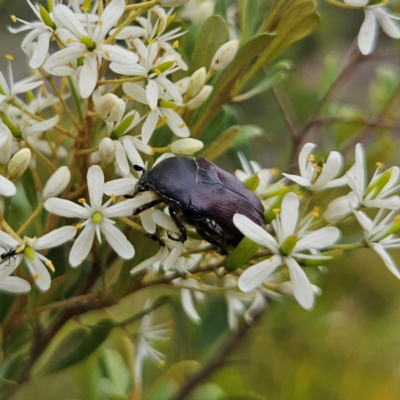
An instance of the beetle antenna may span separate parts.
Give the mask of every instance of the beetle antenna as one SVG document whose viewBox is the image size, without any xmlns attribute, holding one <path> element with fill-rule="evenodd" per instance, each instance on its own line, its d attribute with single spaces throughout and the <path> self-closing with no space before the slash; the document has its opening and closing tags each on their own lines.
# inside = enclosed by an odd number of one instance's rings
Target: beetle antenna
<svg viewBox="0 0 400 400">
<path fill-rule="evenodd" d="M 140 166 L 140 165 L 137 164 L 133 166 L 134 169 L 139 172 L 145 172 L 145 168 Z"/>
</svg>

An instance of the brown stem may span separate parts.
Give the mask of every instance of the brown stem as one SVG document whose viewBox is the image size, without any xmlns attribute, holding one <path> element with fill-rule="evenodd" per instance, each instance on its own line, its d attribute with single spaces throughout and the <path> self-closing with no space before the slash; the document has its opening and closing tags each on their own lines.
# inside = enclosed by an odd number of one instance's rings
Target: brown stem
<svg viewBox="0 0 400 400">
<path fill-rule="evenodd" d="M 195 374 L 184 383 L 180 390 L 171 400 L 187 400 L 194 389 L 208 378 L 215 372 L 226 364 L 228 358 L 238 347 L 244 340 L 247 336 L 254 324 L 249 325 L 242 323 L 236 332 L 232 333 L 225 343 L 204 366 L 199 372 Z M 263 313 L 263 311 L 254 317 L 254 322 L 258 321 Z"/>
</svg>

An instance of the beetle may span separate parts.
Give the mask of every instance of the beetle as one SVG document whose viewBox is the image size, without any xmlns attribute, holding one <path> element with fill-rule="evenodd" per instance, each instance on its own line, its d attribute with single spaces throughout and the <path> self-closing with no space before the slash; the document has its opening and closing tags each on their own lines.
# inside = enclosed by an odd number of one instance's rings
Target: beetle
<svg viewBox="0 0 400 400">
<path fill-rule="evenodd" d="M 234 213 L 240 213 L 245 215 L 260 226 L 264 223 L 264 209 L 260 199 L 239 180 L 229 173 L 223 170 L 205 158 L 194 158 L 179 156 L 164 159 L 148 171 L 135 164 L 135 170 L 143 172 L 136 185 L 133 194 L 124 196 L 132 198 L 143 192 L 150 191 L 155 195 L 155 199 L 139 207 L 132 214 L 136 215 L 158 204 L 163 203 L 169 206 L 170 216 L 180 231 L 177 239 L 168 234 L 171 239 L 184 242 L 187 238 L 185 225 L 192 226 L 203 239 L 216 246 L 220 254 L 227 254 L 227 248 L 236 246 L 243 237 L 242 233 L 236 228 L 233 222 Z"/>
</svg>

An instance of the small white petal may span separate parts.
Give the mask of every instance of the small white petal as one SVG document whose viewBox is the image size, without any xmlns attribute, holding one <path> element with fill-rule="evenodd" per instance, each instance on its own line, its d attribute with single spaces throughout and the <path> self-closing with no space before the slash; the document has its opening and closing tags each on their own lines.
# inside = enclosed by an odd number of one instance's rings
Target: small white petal
<svg viewBox="0 0 400 400">
<path fill-rule="evenodd" d="M 320 175 L 316 181 L 312 186 L 312 190 L 318 191 L 324 189 L 329 182 L 338 174 L 341 169 L 342 165 L 342 158 L 341 154 L 335 151 L 331 151 L 329 155 L 326 163 L 323 167 L 322 171 Z"/>
<path fill-rule="evenodd" d="M 338 228 L 334 227 L 325 227 L 309 233 L 298 241 L 293 251 L 294 252 L 311 249 L 323 249 L 331 245 L 337 241 L 340 237 L 340 232 Z"/>
<path fill-rule="evenodd" d="M 111 28 L 115 26 L 120 18 L 124 12 L 125 8 L 125 0 L 112 0 L 107 6 L 104 10 L 96 26 L 93 36 L 94 42 L 98 43 L 104 38 Z"/>
<path fill-rule="evenodd" d="M 50 32 L 43 32 L 39 37 L 39 39 L 33 52 L 29 65 L 32 69 L 39 68 L 44 63 L 49 49 L 50 40 L 53 34 Z"/>
<path fill-rule="evenodd" d="M 399 280 L 400 278 L 400 273 L 394 261 L 388 253 L 387 253 L 382 245 L 378 243 L 370 243 L 370 247 L 379 255 L 391 273 L 395 275 Z"/>
<path fill-rule="evenodd" d="M 144 104 L 148 104 L 148 102 L 146 96 L 146 90 L 141 87 L 138 84 L 130 82 L 125 82 L 127 83 L 123 83 L 122 87 L 124 92 L 133 99 L 140 102 Z"/>
<path fill-rule="evenodd" d="M 93 92 L 96 86 L 98 77 L 98 73 L 97 56 L 94 54 L 87 54 L 79 76 L 79 91 L 83 99 L 88 98 Z"/>
<path fill-rule="evenodd" d="M 16 240 L 11 236 L 5 232 L 0 230 L 0 243 L 4 244 L 11 247 L 18 247 L 21 243 Z"/>
<path fill-rule="evenodd" d="M 133 246 L 128 240 L 124 234 L 116 227 L 114 225 L 111 221 L 107 219 L 103 219 L 101 223 L 101 229 L 107 240 L 110 245 L 120 257 L 126 259 L 130 259 L 134 257 L 135 251 Z"/>
<path fill-rule="evenodd" d="M 131 139 L 127 137 L 123 139 L 123 145 L 130 162 L 134 165 L 138 165 L 144 168 L 144 163 L 140 155 Z"/>
<path fill-rule="evenodd" d="M 192 322 L 198 324 L 202 321 L 196 310 L 194 306 L 193 299 L 191 293 L 189 289 L 181 289 L 181 300 L 183 308 L 186 314 Z"/>
<path fill-rule="evenodd" d="M 82 218 L 86 219 L 91 217 L 91 213 L 85 208 L 71 201 L 63 199 L 55 198 L 50 198 L 45 201 L 44 206 L 46 210 L 54 214 L 70 218 Z"/>
<path fill-rule="evenodd" d="M 311 186 L 311 182 L 307 179 L 301 176 L 284 173 L 282 173 L 282 175 L 300 185 L 301 186 L 307 187 Z"/>
<path fill-rule="evenodd" d="M 0 282 L 0 290 L 2 290 L 13 293 L 25 293 L 30 291 L 31 287 L 29 283 L 23 279 L 18 277 L 13 276 L 9 276 Z"/>
<path fill-rule="evenodd" d="M 378 35 L 378 23 L 376 18 L 374 14 L 371 10 L 364 9 L 365 17 L 364 21 L 360 29 L 358 37 L 358 46 L 360 50 L 363 55 L 368 55 L 374 50 L 376 42 Z"/>
<path fill-rule="evenodd" d="M 155 129 L 159 119 L 159 115 L 157 110 L 155 110 L 150 112 L 145 121 L 141 129 L 142 141 L 146 144 L 148 143 Z"/>
<path fill-rule="evenodd" d="M 379 7 L 374 9 L 373 10 L 373 11 L 381 26 L 385 33 L 390 37 L 396 39 L 400 38 L 400 29 L 396 22 L 394 22 L 390 14 L 387 13 L 383 8 Z"/>
<path fill-rule="evenodd" d="M 37 279 L 35 279 L 35 283 L 41 291 L 46 291 L 50 288 L 51 282 L 51 277 L 49 272 L 47 268 L 39 258 L 35 251 L 35 256 L 34 261 L 25 256 L 24 258 L 25 262 L 29 269 L 32 276 L 37 276 Z"/>
<path fill-rule="evenodd" d="M 72 239 L 76 235 L 77 229 L 73 226 L 65 226 L 54 230 L 44 235 L 36 240 L 33 248 L 36 250 L 51 248 L 56 247 Z"/>
<path fill-rule="evenodd" d="M 152 234 L 156 232 L 156 225 L 153 220 L 151 216 L 153 210 L 150 209 L 145 211 L 140 214 L 141 222 L 143 227 L 148 233 Z"/>
<path fill-rule="evenodd" d="M 147 84 L 146 87 L 146 98 L 148 103 L 151 110 L 156 110 L 159 97 L 159 92 L 157 83 L 154 80 L 150 79 Z"/>
<path fill-rule="evenodd" d="M 400 208 L 400 197 L 396 195 L 383 199 L 378 198 L 371 200 L 366 200 L 362 203 L 367 207 L 374 208 L 378 208 L 391 209 L 391 210 Z"/>
<path fill-rule="evenodd" d="M 334 222 L 339 220 L 350 214 L 351 212 L 349 205 L 348 196 L 342 196 L 333 200 L 328 206 L 326 210 L 323 214 L 324 219 L 329 222 Z"/>
<path fill-rule="evenodd" d="M 96 165 L 94 165 L 89 168 L 87 175 L 88 189 L 90 200 L 90 204 L 92 208 L 96 211 L 100 210 L 102 205 L 102 201 L 104 185 L 104 174 L 101 168 Z"/>
<path fill-rule="evenodd" d="M 89 223 L 85 226 L 80 234 L 73 244 L 69 257 L 69 261 L 72 267 L 76 267 L 84 261 L 92 248 L 95 232 L 95 224 L 89 219 Z"/>
<path fill-rule="evenodd" d="M 178 233 L 179 231 L 178 227 L 175 224 L 172 220 L 173 219 L 164 212 L 160 210 L 154 210 L 152 213 L 152 217 L 154 222 L 158 225 L 170 231 Z"/>
<path fill-rule="evenodd" d="M 309 281 L 307 276 L 303 270 L 295 260 L 291 257 L 285 257 L 284 259 L 289 271 L 293 288 L 293 292 L 296 299 L 302 307 L 308 310 L 311 309 L 314 303 L 314 296 L 312 286 Z"/>
<path fill-rule="evenodd" d="M 133 199 L 127 199 L 107 208 L 103 211 L 103 216 L 110 218 L 127 216 L 131 216 L 133 214 L 133 210 L 137 208 L 139 206 L 143 204 L 143 200 L 140 198 L 135 198 Z"/>
<path fill-rule="evenodd" d="M 110 181 L 109 181 L 104 184 L 104 193 L 110 196 L 114 194 L 114 195 L 118 196 L 126 194 L 133 192 L 134 188 L 136 184 L 137 180 L 136 178 L 122 178 Z"/>
<path fill-rule="evenodd" d="M 167 115 L 168 119 L 166 120 L 167 124 L 176 136 L 181 137 L 188 137 L 190 136 L 190 132 L 186 124 L 180 116 L 180 115 L 175 112 L 174 110 L 166 108 L 160 108 L 160 112 L 161 111 L 163 115 Z"/>
<path fill-rule="evenodd" d="M 306 143 L 303 147 L 299 154 L 298 161 L 299 165 L 300 175 L 305 178 L 309 181 L 313 175 L 309 176 L 308 166 L 309 162 L 308 159 L 310 154 L 316 146 L 316 144 L 312 143 Z"/>
<path fill-rule="evenodd" d="M 114 62 L 120 65 L 136 64 L 138 60 L 138 56 L 134 53 L 120 46 L 116 45 L 110 45 L 100 44 L 96 49 L 96 53 L 100 55 L 107 60 Z"/>
<path fill-rule="evenodd" d="M 270 258 L 250 267 L 243 272 L 239 278 L 238 282 L 238 286 L 241 291 L 248 292 L 254 289 L 262 284 L 274 271 L 277 267 L 281 265 L 282 260 L 281 256 L 276 254 Z"/>
<path fill-rule="evenodd" d="M 16 194 L 16 186 L 10 181 L 6 178 L 4 176 L 0 175 L 0 195 L 7 197 L 8 197 L 12 196 Z"/>
<path fill-rule="evenodd" d="M 356 7 L 364 7 L 368 4 L 368 0 L 343 0 L 344 2 L 345 3 L 351 6 Z"/>
<path fill-rule="evenodd" d="M 125 150 L 123 146 L 120 141 L 115 140 L 114 142 L 115 148 L 115 160 L 119 169 L 120 169 L 123 175 L 125 176 L 129 175 L 130 169 Z"/>
<path fill-rule="evenodd" d="M 281 208 L 280 218 L 281 222 L 281 232 L 278 233 L 282 236 L 281 240 L 291 235 L 293 235 L 296 229 L 298 221 L 300 201 L 298 196 L 294 193 L 290 192 L 285 195 L 282 201 Z"/>
<path fill-rule="evenodd" d="M 110 65 L 110 69 L 114 72 L 122 75 L 135 76 L 142 76 L 147 77 L 147 71 L 144 67 L 140 65 L 135 63 L 129 64 L 122 64 L 114 62 L 113 61 Z"/>
<path fill-rule="evenodd" d="M 279 253 L 279 246 L 275 239 L 267 232 L 261 227 L 252 221 L 247 217 L 241 214 L 234 214 L 233 221 L 236 227 L 240 230 L 242 234 L 250 239 L 255 242 L 261 245 L 266 247 L 271 250 L 275 253 Z"/>
</svg>

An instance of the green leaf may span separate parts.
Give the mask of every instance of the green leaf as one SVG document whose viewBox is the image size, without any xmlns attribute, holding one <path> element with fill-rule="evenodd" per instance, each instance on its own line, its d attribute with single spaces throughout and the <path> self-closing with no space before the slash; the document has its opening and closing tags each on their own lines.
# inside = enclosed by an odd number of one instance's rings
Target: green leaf
<svg viewBox="0 0 400 400">
<path fill-rule="evenodd" d="M 192 394 L 189 398 L 191 400 L 205 400 L 203 399 L 212 400 L 222 400 L 224 397 L 224 392 L 217 384 L 213 383 L 207 383 L 195 389 Z"/>
<path fill-rule="evenodd" d="M 224 104 L 231 101 L 233 93 L 233 90 L 239 77 L 252 61 L 265 47 L 271 39 L 270 35 L 264 33 L 253 38 L 242 46 L 238 51 L 234 59 L 227 67 L 219 77 L 211 94 L 205 105 L 203 114 L 200 117 L 192 129 L 192 135 L 195 137 L 199 136 L 201 131 L 202 131 L 217 113 Z"/>
<path fill-rule="evenodd" d="M 11 393 L 18 387 L 19 383 L 8 379 L 0 378 L 0 394 L 1 398 L 9 398 L 5 396 L 7 396 L 11 395 Z"/>
<path fill-rule="evenodd" d="M 234 270 L 243 266 L 246 262 L 250 260 L 253 255 L 257 252 L 260 246 L 247 237 L 244 237 L 232 252 L 228 256 L 226 259 L 226 266 L 228 270 Z"/>
<path fill-rule="evenodd" d="M 229 34 L 227 24 L 221 16 L 213 15 L 206 19 L 201 25 L 198 31 L 195 39 L 194 48 L 191 58 L 189 72 L 191 73 L 204 66 L 209 67 L 213 57 L 218 48 L 228 40 L 228 36 Z"/>
<path fill-rule="evenodd" d="M 213 13 L 214 15 L 218 15 L 221 16 L 225 21 L 227 18 L 227 5 L 226 0 L 217 0 L 219 1 L 215 1 L 215 3 Z"/>
<path fill-rule="evenodd" d="M 204 157 L 210 160 L 213 160 L 222 154 L 228 149 L 232 146 L 236 138 L 240 131 L 240 127 L 236 126 L 232 126 L 218 136 L 206 149 L 201 152 L 200 157 Z"/>
<path fill-rule="evenodd" d="M 247 41 L 252 36 L 256 29 L 257 16 L 259 15 L 259 0 L 239 0 L 239 20 L 240 20 L 239 24 L 241 33 L 241 37 L 243 42 Z"/>
<path fill-rule="evenodd" d="M 32 174 L 29 168 L 28 168 L 22 176 L 21 178 L 26 196 L 33 211 L 37 208 L 38 204 L 37 194 L 35 186 L 33 183 L 34 181 Z"/>
<path fill-rule="evenodd" d="M 260 127 L 261 126 L 248 124 L 249 125 L 244 125 L 240 126 L 240 131 L 231 147 L 240 147 L 245 143 L 247 143 L 253 139 L 261 136 L 264 134 L 264 130 Z"/>
<path fill-rule="evenodd" d="M 301 0 L 294 3 L 289 7 L 284 7 L 279 0 L 280 12 L 285 11 L 274 28 L 275 36 L 265 48 L 265 49 L 258 59 L 246 74 L 241 81 L 237 91 L 238 93 L 246 85 L 258 70 L 292 44 L 308 35 L 318 27 L 320 23 L 320 17 L 316 11 L 316 5 L 314 0 Z"/>
<path fill-rule="evenodd" d="M 72 331 L 60 344 L 55 350 L 47 364 L 46 373 L 53 373 L 71 366 L 82 361 L 94 352 L 107 338 L 113 326 L 112 320 L 108 319 L 103 319 L 98 322 L 97 325 L 89 330 L 84 328 L 79 328 Z"/>
<path fill-rule="evenodd" d="M 259 184 L 260 180 L 258 175 L 257 173 L 250 176 L 243 182 L 247 188 L 254 192 L 257 188 Z"/>
</svg>

